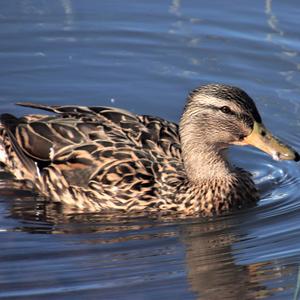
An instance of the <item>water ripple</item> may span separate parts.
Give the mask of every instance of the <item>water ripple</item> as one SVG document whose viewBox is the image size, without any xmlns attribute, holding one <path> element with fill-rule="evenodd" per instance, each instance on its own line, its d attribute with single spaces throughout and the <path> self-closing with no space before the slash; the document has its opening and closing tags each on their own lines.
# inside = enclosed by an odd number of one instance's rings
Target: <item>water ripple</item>
<svg viewBox="0 0 300 300">
<path fill-rule="evenodd" d="M 96 105 L 111 105 L 110 99 L 117 99 L 117 105 L 135 112 L 151 114 L 178 121 L 187 90 L 205 82 L 222 82 L 241 86 L 255 99 L 265 123 L 285 141 L 300 150 L 299 109 L 299 5 L 294 1 L 252 1 L 251 5 L 235 0 L 229 6 L 220 0 L 203 2 L 174 0 L 169 2 L 141 1 L 111 3 L 92 0 L 89 6 L 82 1 L 65 0 L 53 1 L 27 1 L 8 1 L 2 7 L 0 18 L 1 93 L 0 97 L 1 111 L 20 115 L 25 112 L 12 104 L 19 100 L 53 103 Z M 0 174 L 0 234 L 1 242 L 0 265 L 0 298 L 5 299 L 173 299 L 291 299 L 296 285 L 300 259 L 300 198 L 299 193 L 300 165 L 292 162 L 276 162 L 266 155 L 252 148 L 233 149 L 231 157 L 235 164 L 252 172 L 262 197 L 257 206 L 212 219 L 189 218 L 182 220 L 151 219 L 141 215 L 133 217 L 97 214 L 65 214 L 60 207 L 21 190 L 4 174 Z"/>
</svg>

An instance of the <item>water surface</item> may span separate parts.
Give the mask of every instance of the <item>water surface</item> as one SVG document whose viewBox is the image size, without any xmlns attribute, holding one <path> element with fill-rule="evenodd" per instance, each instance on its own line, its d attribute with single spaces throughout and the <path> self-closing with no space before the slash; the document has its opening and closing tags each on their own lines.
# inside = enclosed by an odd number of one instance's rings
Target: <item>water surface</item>
<svg viewBox="0 0 300 300">
<path fill-rule="evenodd" d="M 300 64 L 299 19 L 300 7 L 296 1 L 230 1 L 153 1 L 126 1 L 25 0 L 21 1 L 11 0 L 2 4 L 0 12 L 0 112 L 9 112 L 18 115 L 34 111 L 13 105 L 18 101 L 33 101 L 51 104 L 109 105 L 121 107 L 137 113 L 152 114 L 178 122 L 187 92 L 198 85 L 210 82 L 220 82 L 240 86 L 254 98 L 267 126 L 285 141 L 300 151 L 300 125 L 299 120 L 300 98 Z M 252 172 L 262 194 L 262 199 L 256 207 L 216 219 L 159 220 L 141 217 L 129 218 L 98 214 L 64 215 L 60 208 L 24 191 L 10 188 L 6 173 L 1 173 L 0 210 L 0 298 L 5 299 L 265 299 L 292 299 L 296 291 L 300 257 L 300 195 L 299 190 L 300 176 L 299 165 L 292 162 L 276 162 L 266 155 L 252 148 L 235 148 L 230 152 L 233 162 Z"/>
</svg>

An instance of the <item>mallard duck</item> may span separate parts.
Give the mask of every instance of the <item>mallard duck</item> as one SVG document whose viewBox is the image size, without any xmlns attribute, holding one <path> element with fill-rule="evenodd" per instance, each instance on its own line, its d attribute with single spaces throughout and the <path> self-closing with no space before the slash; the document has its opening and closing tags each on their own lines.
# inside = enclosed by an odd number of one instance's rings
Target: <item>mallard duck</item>
<svg viewBox="0 0 300 300">
<path fill-rule="evenodd" d="M 250 173 L 232 165 L 226 158 L 226 150 L 231 145 L 252 145 L 270 154 L 276 159 L 299 161 L 299 156 L 297 152 L 282 143 L 270 133 L 263 124 L 254 102 L 246 92 L 236 87 L 219 84 L 208 84 L 195 89 L 189 95 L 179 125 L 153 116 L 134 114 L 122 109 L 108 107 L 54 106 L 30 103 L 18 103 L 18 105 L 49 111 L 51 115 L 28 115 L 18 118 L 8 114 L 1 114 L 0 139 L 0 160 L 6 169 L 14 175 L 16 179 L 25 181 L 41 195 L 83 211 L 106 211 L 116 210 L 124 212 L 174 212 L 189 215 L 211 215 L 253 205 L 260 198 Z"/>
</svg>

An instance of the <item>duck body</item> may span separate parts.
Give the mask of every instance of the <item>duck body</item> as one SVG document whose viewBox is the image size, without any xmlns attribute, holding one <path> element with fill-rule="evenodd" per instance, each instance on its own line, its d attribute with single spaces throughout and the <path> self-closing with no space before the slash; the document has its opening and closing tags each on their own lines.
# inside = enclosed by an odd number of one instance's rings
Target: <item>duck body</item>
<svg viewBox="0 0 300 300">
<path fill-rule="evenodd" d="M 121 109 L 105 107 L 63 106 L 52 106 L 29 103 L 20 103 L 24 106 L 50 111 L 51 115 L 29 115 L 19 118 L 6 114 L 1 115 L 0 136 L 0 160 L 6 169 L 19 180 L 24 180 L 40 194 L 54 201 L 60 202 L 81 211 L 99 211 L 116 210 L 124 212 L 140 211 L 159 212 L 175 212 L 191 215 L 197 214 L 206 215 L 218 214 L 234 209 L 252 205 L 260 198 L 249 173 L 229 164 L 225 156 L 226 148 L 223 142 L 216 149 L 212 148 L 216 143 L 203 139 L 206 133 L 197 122 L 193 122 L 189 106 L 194 100 L 190 99 L 185 109 L 180 125 L 155 117 L 144 115 L 137 115 Z M 197 124 L 201 136 L 193 135 L 193 126 Z M 244 127 L 242 136 L 250 134 Z M 183 124 L 188 120 L 188 125 Z"/>
</svg>

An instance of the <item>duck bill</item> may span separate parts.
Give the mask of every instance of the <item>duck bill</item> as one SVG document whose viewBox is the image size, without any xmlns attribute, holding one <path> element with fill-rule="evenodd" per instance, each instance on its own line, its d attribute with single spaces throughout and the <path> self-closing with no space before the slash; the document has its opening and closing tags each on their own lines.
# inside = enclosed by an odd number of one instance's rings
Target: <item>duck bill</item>
<svg viewBox="0 0 300 300">
<path fill-rule="evenodd" d="M 267 153 L 272 156 L 276 160 L 290 160 L 299 161 L 299 154 L 290 147 L 286 145 L 277 138 L 261 123 L 255 122 L 253 130 L 251 134 L 245 138 L 242 142 L 243 145 L 251 145 Z"/>
</svg>

